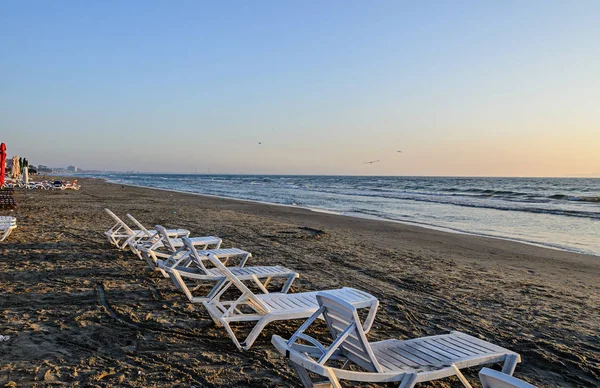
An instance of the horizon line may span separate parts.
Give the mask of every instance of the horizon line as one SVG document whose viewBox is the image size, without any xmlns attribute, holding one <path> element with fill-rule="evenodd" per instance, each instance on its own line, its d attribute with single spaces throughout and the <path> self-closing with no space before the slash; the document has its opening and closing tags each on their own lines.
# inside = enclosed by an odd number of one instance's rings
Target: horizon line
<svg viewBox="0 0 600 388">
<path fill-rule="evenodd" d="M 368 175 L 346 174 L 294 174 L 262 173 L 203 173 L 191 172 L 187 173 L 177 172 L 152 172 L 130 171 L 98 170 L 92 170 L 89 174 L 98 173 L 132 174 L 149 175 L 185 175 L 216 176 L 220 175 L 231 176 L 307 176 L 340 177 L 346 176 L 349 177 L 397 177 L 416 178 L 420 177 L 437 178 L 494 178 L 521 179 L 525 178 L 540 179 L 570 179 L 574 178 L 585 179 L 600 179 L 600 173 L 594 174 L 575 174 L 563 176 L 514 176 L 492 175 L 384 175 Z M 75 175 L 80 173 L 69 173 L 69 175 Z M 81 172 L 81 174 L 86 174 L 86 172 Z"/>
</svg>

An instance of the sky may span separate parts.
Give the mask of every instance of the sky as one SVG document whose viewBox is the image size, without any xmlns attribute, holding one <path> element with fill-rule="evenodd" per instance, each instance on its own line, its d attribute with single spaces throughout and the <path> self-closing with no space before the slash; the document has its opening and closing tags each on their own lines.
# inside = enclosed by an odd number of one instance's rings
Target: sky
<svg viewBox="0 0 600 388">
<path fill-rule="evenodd" d="M 4 1 L 0 2 L 0 141 L 7 143 L 8 154 L 25 156 L 34 164 L 92 169 L 190 173 L 406 175 L 464 176 L 600 176 L 600 1 L 375 1 L 149 1 Z"/>
</svg>

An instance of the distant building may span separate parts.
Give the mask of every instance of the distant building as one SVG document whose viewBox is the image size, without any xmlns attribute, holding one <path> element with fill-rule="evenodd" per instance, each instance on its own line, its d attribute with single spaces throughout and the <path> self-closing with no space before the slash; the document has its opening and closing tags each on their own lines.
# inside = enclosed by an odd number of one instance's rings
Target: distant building
<svg viewBox="0 0 600 388">
<path fill-rule="evenodd" d="M 45 165 L 43 165 L 39 164 L 37 169 L 39 173 L 49 173 L 53 170 L 52 169 Z"/>
<path fill-rule="evenodd" d="M 68 166 L 67 169 L 67 171 L 71 172 L 75 172 L 75 174 L 78 170 L 77 166 Z"/>
</svg>

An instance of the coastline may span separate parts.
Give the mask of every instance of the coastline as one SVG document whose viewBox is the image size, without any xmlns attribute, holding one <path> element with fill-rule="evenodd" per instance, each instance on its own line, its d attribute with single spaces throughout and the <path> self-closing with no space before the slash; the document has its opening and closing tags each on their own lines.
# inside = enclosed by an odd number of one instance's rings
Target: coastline
<svg viewBox="0 0 600 388">
<path fill-rule="evenodd" d="M 239 201 L 267 205 L 287 207 L 306 210 L 320 213 L 371 220 L 384 222 L 399 223 L 405 225 L 428 229 L 446 233 L 468 235 L 478 237 L 503 240 L 543 248 L 596 257 L 600 260 L 600 255 L 585 251 L 567 247 L 556 244 L 546 243 L 546 244 L 528 240 L 474 232 L 447 227 L 434 225 L 416 221 L 398 220 L 356 213 L 352 214 L 342 213 L 327 209 L 315 208 L 280 203 L 260 201 L 233 197 L 199 193 L 188 191 L 154 187 L 132 184 L 122 183 L 105 178 L 86 178 L 89 179 L 98 179 L 107 183 L 126 186 L 151 189 L 170 192 L 195 195 L 211 198 Z"/>
<path fill-rule="evenodd" d="M 113 225 L 102 209 L 106 206 L 122 217 L 129 212 L 149 227 L 156 224 L 189 229 L 196 236 L 214 234 L 223 238 L 225 247 L 235 246 L 253 252 L 252 265 L 283 265 L 298 271 L 301 277 L 291 289 L 295 292 L 352 286 L 373 293 L 381 304 L 369 339 L 408 338 L 460 330 L 520 353 L 524 359 L 514 374 L 540 387 L 574 387 L 595 385 L 600 375 L 600 351 L 597 345 L 600 263 L 597 257 L 491 238 L 443 232 L 407 224 L 323 213 L 300 208 L 110 183 L 97 179 L 81 178 L 81 191 L 17 191 L 20 207 L 15 213 L 19 226 L 0 247 L 0 283 L 4 289 L 0 319 L 4 322 L 2 334 L 11 336 L 11 340 L 0 343 L 0 385 L 13 381 L 18 385 L 55 384 L 103 386 L 128 384 L 132 386 L 299 386 L 298 378 L 270 344 L 270 336 L 276 333 L 288 338 L 302 321 L 270 324 L 249 352 L 238 352 L 221 328 L 216 327 L 202 306 L 189 304 L 167 279 L 159 277 L 130 253 L 111 249 L 101 232 Z M 422 387 L 460 387 L 457 379 L 445 379 Z M 474 382 L 479 368 L 471 368 L 465 375 Z"/>
</svg>

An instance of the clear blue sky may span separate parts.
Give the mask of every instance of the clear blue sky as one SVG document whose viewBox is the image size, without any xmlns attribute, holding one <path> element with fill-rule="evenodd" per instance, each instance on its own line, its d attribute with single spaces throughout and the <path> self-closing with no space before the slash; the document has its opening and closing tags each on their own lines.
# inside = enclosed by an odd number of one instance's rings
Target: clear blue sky
<svg viewBox="0 0 600 388">
<path fill-rule="evenodd" d="M 35 162 L 55 166 L 74 164 L 86 168 L 173 172 L 279 173 L 453 175 L 600 175 L 600 1 L 435 1 L 413 2 L 319 1 L 225 2 L 175 1 L 4 1 L 0 2 L 0 141 L 7 142 L 9 155 L 17 153 Z M 370 159 L 382 162 L 365 165 Z"/>
</svg>

